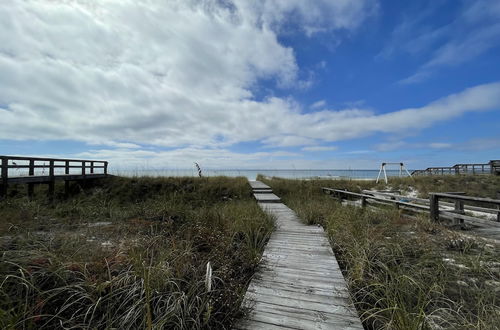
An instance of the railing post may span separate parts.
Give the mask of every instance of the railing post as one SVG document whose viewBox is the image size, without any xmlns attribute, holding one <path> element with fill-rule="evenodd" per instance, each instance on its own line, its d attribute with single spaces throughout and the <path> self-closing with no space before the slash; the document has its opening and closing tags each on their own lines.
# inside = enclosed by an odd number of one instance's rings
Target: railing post
<svg viewBox="0 0 500 330">
<path fill-rule="evenodd" d="M 85 176 L 86 174 L 86 167 L 85 169 L 86 165 L 86 162 L 84 161 L 80 162 L 82 163 L 81 167 L 82 171 L 82 175 Z"/>
<path fill-rule="evenodd" d="M 464 207 L 464 202 L 460 200 L 455 200 L 455 208 L 454 212 L 458 214 L 465 214 Z M 454 224 L 463 224 L 464 222 L 464 220 L 460 218 L 454 218 Z"/>
<path fill-rule="evenodd" d="M 35 168 L 34 169 L 35 161 L 36 160 L 31 159 L 29 162 L 29 176 L 34 176 L 34 172 Z M 28 197 L 31 199 L 33 197 L 34 193 L 34 185 L 33 183 L 29 183 L 28 186 Z"/>
<path fill-rule="evenodd" d="M 91 164 L 90 167 L 91 165 L 90 169 L 90 173 L 93 174 L 94 174 L 94 161 L 91 161 L 90 164 Z"/>
<path fill-rule="evenodd" d="M 54 165 L 54 160 L 51 160 L 49 163 L 49 190 L 48 188 L 49 199 L 52 199 L 53 197 L 55 185 Z"/>
<path fill-rule="evenodd" d="M 439 220 L 439 201 L 438 196 L 434 195 L 436 194 L 431 193 L 430 195 L 429 193 L 430 211 L 430 220 L 434 222 L 438 222 Z"/>
<path fill-rule="evenodd" d="M 65 162 L 65 175 L 69 175 L 70 171 L 70 163 L 67 159 Z M 67 197 L 69 194 L 69 180 L 65 179 L 65 196 Z"/>
<path fill-rule="evenodd" d="M 107 175 L 108 167 L 108 163 L 106 160 L 104 163 L 104 174 Z"/>
<path fill-rule="evenodd" d="M 500 204 L 498 204 L 497 207 L 498 212 L 497 213 L 497 222 L 500 222 Z M 500 200 L 500 191 L 497 191 L 497 199 Z"/>
<path fill-rule="evenodd" d="M 2 186 L 0 188 L 0 197 L 6 197 L 7 193 L 8 181 L 8 158 L 6 157 L 1 157 L 2 162 L 1 169 Z"/>
</svg>

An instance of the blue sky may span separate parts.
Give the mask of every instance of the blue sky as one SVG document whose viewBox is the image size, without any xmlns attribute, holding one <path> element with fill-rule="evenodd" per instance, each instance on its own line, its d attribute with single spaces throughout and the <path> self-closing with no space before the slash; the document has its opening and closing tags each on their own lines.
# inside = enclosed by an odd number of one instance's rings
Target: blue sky
<svg viewBox="0 0 500 330">
<path fill-rule="evenodd" d="M 483 162 L 500 158 L 500 0 L 377 1 L 373 0 L 270 0 L 138 1 L 126 0 L 63 2 L 45 0 L 7 1 L 0 5 L 0 154 L 106 159 L 115 167 L 190 168 L 194 161 L 211 168 L 377 168 L 382 161 L 404 161 L 410 169 L 467 162 Z"/>
</svg>

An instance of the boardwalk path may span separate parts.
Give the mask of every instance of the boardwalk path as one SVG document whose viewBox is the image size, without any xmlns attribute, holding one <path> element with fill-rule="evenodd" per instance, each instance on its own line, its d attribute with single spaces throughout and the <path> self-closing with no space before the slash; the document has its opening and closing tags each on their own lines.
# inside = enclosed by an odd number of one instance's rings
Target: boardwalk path
<svg viewBox="0 0 500 330">
<path fill-rule="evenodd" d="M 262 209 L 276 217 L 276 228 L 267 245 L 261 262 L 262 267 L 251 282 L 244 299 L 244 306 L 252 308 L 251 313 L 234 328 L 239 329 L 363 329 L 355 309 L 350 302 L 346 284 L 325 233 L 321 227 L 304 225 L 292 210 L 282 203 L 269 187 L 258 181 L 251 181 L 250 184 L 254 190 L 255 196 Z"/>
</svg>

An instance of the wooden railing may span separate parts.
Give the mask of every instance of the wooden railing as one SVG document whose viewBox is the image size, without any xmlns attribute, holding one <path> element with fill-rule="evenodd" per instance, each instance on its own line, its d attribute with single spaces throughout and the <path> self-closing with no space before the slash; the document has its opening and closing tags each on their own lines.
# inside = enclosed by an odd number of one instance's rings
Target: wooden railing
<svg viewBox="0 0 500 330">
<path fill-rule="evenodd" d="M 439 204 L 440 200 L 446 199 L 454 201 L 456 206 L 455 211 L 453 217 L 458 218 L 464 220 L 477 220 L 477 217 L 473 217 L 465 215 L 464 206 L 465 203 L 472 203 L 477 204 L 477 203 L 489 205 L 493 205 L 494 208 L 488 210 L 493 211 L 488 213 L 497 213 L 497 222 L 500 222 L 500 200 L 496 199 L 475 197 L 466 196 L 446 193 L 429 193 L 430 218 L 435 221 L 439 221 L 440 215 L 450 215 L 448 211 L 443 211 L 439 210 Z"/>
<path fill-rule="evenodd" d="M 6 195 L 8 184 L 15 184 L 24 183 L 28 184 L 28 195 L 33 195 L 33 185 L 37 183 L 47 183 L 49 186 L 49 193 L 53 193 L 55 180 L 65 180 L 65 181 L 86 179 L 107 176 L 108 172 L 108 162 L 95 160 L 67 159 L 45 158 L 10 156 L 0 156 L 1 164 L 0 197 Z"/>
<path fill-rule="evenodd" d="M 440 221 L 440 217 L 451 219 L 456 223 L 465 220 L 486 224 L 496 227 L 500 227 L 500 199 L 483 198 L 464 196 L 463 193 L 430 193 L 429 200 L 376 192 L 370 194 L 366 191 L 363 193 L 356 193 L 345 190 L 322 187 L 321 189 L 326 193 L 332 195 L 341 201 L 350 197 L 358 198 L 361 202 L 361 206 L 364 207 L 370 202 L 374 202 L 380 204 L 393 205 L 401 209 L 410 210 L 414 212 L 423 212 L 428 213 L 432 221 Z M 493 208 L 489 208 L 473 206 L 467 206 L 467 210 L 474 210 L 485 213 L 496 214 L 496 222 L 491 220 L 487 220 L 476 217 L 465 215 L 465 210 L 464 203 L 482 204 L 493 205 Z M 454 206 L 453 210 L 439 210 L 439 202 L 444 199 L 452 200 L 454 204 L 446 202 L 446 206 Z M 425 205 L 408 202 L 404 200 L 412 200 L 425 203 Z M 381 195 L 386 197 L 378 197 L 374 195 Z"/>
<path fill-rule="evenodd" d="M 421 175 L 448 175 L 471 174 L 500 174 L 500 160 L 492 160 L 488 163 L 483 163 L 459 164 L 449 167 L 430 167 L 424 170 L 415 170 L 410 174 L 418 176 Z"/>
<path fill-rule="evenodd" d="M 398 208 L 409 208 L 414 210 L 418 212 L 421 211 L 428 211 L 430 207 L 423 205 L 415 204 L 395 199 L 389 199 L 381 197 L 377 197 L 373 195 L 369 194 L 356 193 L 345 190 L 335 189 L 323 187 L 321 189 L 326 193 L 332 195 L 342 201 L 345 196 L 350 196 L 359 198 L 361 202 L 361 206 L 366 206 L 369 200 L 375 201 L 384 204 L 394 205 Z"/>
</svg>

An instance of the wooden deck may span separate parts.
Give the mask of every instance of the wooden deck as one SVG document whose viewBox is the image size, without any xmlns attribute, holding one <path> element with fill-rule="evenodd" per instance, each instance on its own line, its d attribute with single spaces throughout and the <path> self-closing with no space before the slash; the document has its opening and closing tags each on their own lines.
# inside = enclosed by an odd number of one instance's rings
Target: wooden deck
<svg viewBox="0 0 500 330">
<path fill-rule="evenodd" d="M 97 179 L 107 177 L 108 162 L 96 160 L 64 159 L 47 158 L 16 156 L 8 156 L 0 155 L 0 159 L 1 163 L 0 167 L 1 171 L 0 178 L 0 199 L 7 196 L 8 185 L 21 184 L 27 184 L 29 197 L 33 196 L 35 184 L 48 184 L 48 195 L 54 195 L 54 186 L 56 181 L 64 181 L 66 194 L 68 191 L 70 181 Z"/>
<path fill-rule="evenodd" d="M 262 209 L 275 216 L 277 228 L 269 240 L 261 261 L 262 267 L 251 282 L 244 299 L 243 306 L 252 309 L 248 316 L 235 325 L 235 329 L 364 329 L 354 307 L 351 303 L 346 284 L 325 233 L 321 227 L 305 225 L 292 210 L 273 198 L 261 198 L 262 195 L 272 195 L 279 199 L 276 195 L 267 193 L 271 188 L 258 181 L 250 181 L 250 185 L 258 192 L 254 194 Z M 260 189 L 266 189 L 266 194 L 259 193 Z"/>
</svg>

